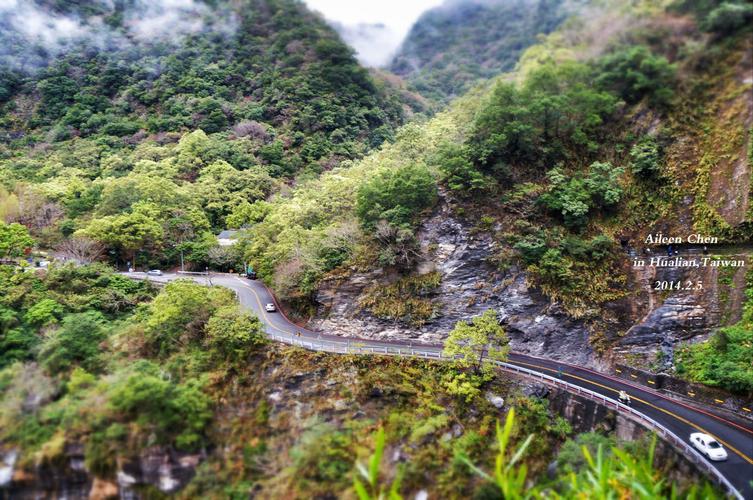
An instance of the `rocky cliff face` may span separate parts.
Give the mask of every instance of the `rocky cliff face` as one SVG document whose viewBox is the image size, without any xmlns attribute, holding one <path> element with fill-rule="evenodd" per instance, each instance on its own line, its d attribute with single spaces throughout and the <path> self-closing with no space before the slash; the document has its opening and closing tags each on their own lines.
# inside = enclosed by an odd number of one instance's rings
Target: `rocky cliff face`
<svg viewBox="0 0 753 500">
<path fill-rule="evenodd" d="M 582 322 L 570 319 L 560 308 L 527 284 L 524 272 L 514 266 L 502 272 L 492 261 L 500 247 L 488 233 L 476 233 L 470 230 L 468 224 L 453 213 L 449 205 L 442 203 L 433 216 L 423 223 L 417 235 L 422 249 L 423 260 L 418 267 L 420 273 L 439 272 L 441 277 L 441 283 L 430 299 L 436 304 L 437 315 L 419 328 L 377 318 L 359 305 L 366 289 L 377 283 L 390 283 L 383 269 L 324 280 L 315 298 L 319 307 L 317 316 L 311 323 L 312 328 L 332 334 L 383 339 L 414 339 L 421 342 L 442 342 L 457 321 L 470 319 L 490 308 L 496 309 L 516 351 L 559 358 L 582 364 L 590 364 L 596 362 L 590 345 L 588 327 Z"/>
<path fill-rule="evenodd" d="M 672 367 L 675 344 L 682 342 L 704 341 L 715 328 L 735 323 L 739 321 L 745 294 L 745 276 L 753 261 L 741 246 L 717 258 L 742 265 L 731 267 L 630 267 L 632 285 L 637 292 L 633 300 L 634 310 L 634 324 L 616 343 L 612 351 L 613 357 L 628 364 L 661 371 Z M 704 256 L 698 249 L 680 252 L 680 258 L 702 260 Z M 661 290 L 662 283 L 681 283 L 683 290 Z"/>
<path fill-rule="evenodd" d="M 625 254 L 623 270 L 628 276 L 630 296 L 605 306 L 609 314 L 591 321 L 573 319 L 560 307 L 528 284 L 524 270 L 514 266 L 503 271 L 493 262 L 501 247 L 487 231 L 475 231 L 469 222 L 456 215 L 444 201 L 421 226 L 417 234 L 423 257 L 418 269 L 419 274 L 438 272 L 441 277 L 440 285 L 430 296 L 437 313 L 423 325 L 417 328 L 397 321 L 380 319 L 360 305 L 367 290 L 374 285 L 388 286 L 396 278 L 382 269 L 324 279 L 315 298 L 319 310 L 309 326 L 317 330 L 346 337 L 360 336 L 381 339 L 413 339 L 419 342 L 441 343 L 457 321 L 470 319 L 490 308 L 495 309 L 511 340 L 512 350 L 559 359 L 583 365 L 597 366 L 617 360 L 641 359 L 644 366 L 653 365 L 658 369 L 671 366 L 673 347 L 677 342 L 704 340 L 714 328 L 738 321 L 744 294 L 745 271 L 750 263 L 742 267 L 715 267 L 689 268 L 667 267 L 632 267 L 630 255 Z M 702 283 L 702 289 L 669 291 L 655 289 L 657 281 Z M 595 332 L 607 342 L 603 352 L 595 352 Z M 740 249 L 723 258 L 744 261 L 749 258 Z M 703 257 L 697 250 L 695 254 L 683 253 L 684 258 Z"/>
<path fill-rule="evenodd" d="M 22 467 L 16 462 L 19 453 L 15 449 L 0 451 L 0 498 L 14 498 L 18 499 L 61 498 L 77 499 L 82 498 L 101 499 L 118 497 L 123 498 L 141 498 L 139 491 L 145 488 L 152 488 L 166 494 L 176 492 L 185 486 L 194 476 L 196 467 L 202 459 L 201 455 L 182 454 L 162 447 L 149 448 L 138 456 L 128 460 L 119 460 L 115 477 L 109 480 L 102 479 L 92 475 L 85 466 L 84 446 L 69 444 L 55 463 L 38 465 L 32 468 Z"/>
</svg>

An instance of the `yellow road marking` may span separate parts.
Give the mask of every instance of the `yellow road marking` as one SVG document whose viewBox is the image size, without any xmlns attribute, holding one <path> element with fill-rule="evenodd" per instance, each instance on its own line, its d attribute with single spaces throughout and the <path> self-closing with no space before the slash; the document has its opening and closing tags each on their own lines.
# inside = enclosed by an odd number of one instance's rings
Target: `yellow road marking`
<svg viewBox="0 0 753 500">
<path fill-rule="evenodd" d="M 723 404 L 724 402 L 723 400 L 717 399 L 715 397 L 715 402 L 720 403 L 718 404 Z"/>
<path fill-rule="evenodd" d="M 634 396 L 630 398 L 641 402 L 646 405 L 663 412 L 671 416 L 700 431 L 709 435 L 739 455 L 745 460 L 751 464 L 753 464 L 753 459 L 749 457 L 725 441 L 719 438 L 710 432 L 678 415 L 670 411 L 655 405 L 638 397 Z M 574 378 L 616 393 L 620 393 L 618 390 L 573 374 L 563 373 L 569 377 Z M 545 370 L 555 372 L 556 370 L 546 367 L 516 361 L 515 363 L 530 366 L 541 370 Z"/>
<path fill-rule="evenodd" d="M 651 380 L 648 380 L 648 383 L 654 385 L 655 385 L 655 382 Z"/>
<path fill-rule="evenodd" d="M 273 325 L 271 321 L 267 315 L 265 310 L 262 304 L 259 296 L 254 289 L 247 284 L 242 282 L 238 277 L 234 278 L 239 281 L 241 285 L 247 288 L 254 296 L 256 300 L 259 307 L 259 311 L 266 321 L 267 325 L 271 328 L 283 334 L 287 334 L 292 336 L 292 334 L 284 331 L 274 325 Z"/>
</svg>

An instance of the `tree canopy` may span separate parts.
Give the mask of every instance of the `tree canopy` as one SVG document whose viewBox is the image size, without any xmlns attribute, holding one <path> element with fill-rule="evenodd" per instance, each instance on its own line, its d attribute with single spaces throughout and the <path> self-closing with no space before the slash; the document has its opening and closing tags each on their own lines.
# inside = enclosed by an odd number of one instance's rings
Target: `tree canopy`
<svg viewBox="0 0 753 500">
<path fill-rule="evenodd" d="M 443 354 L 449 357 L 455 358 L 455 365 L 463 368 L 472 368 L 476 371 L 487 372 L 495 368 L 489 361 L 505 361 L 509 348 L 509 340 L 504 329 L 499 323 L 495 309 L 489 309 L 480 316 L 474 318 L 469 322 L 461 321 L 456 324 L 454 329 L 450 332 L 445 343 Z"/>
</svg>

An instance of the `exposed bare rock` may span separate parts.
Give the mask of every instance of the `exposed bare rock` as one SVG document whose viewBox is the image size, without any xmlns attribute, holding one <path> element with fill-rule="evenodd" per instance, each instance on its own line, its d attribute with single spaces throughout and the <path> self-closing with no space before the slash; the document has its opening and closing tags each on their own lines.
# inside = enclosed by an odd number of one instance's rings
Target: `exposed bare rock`
<svg viewBox="0 0 753 500">
<path fill-rule="evenodd" d="M 355 273 L 347 277 L 338 276 L 323 281 L 315 298 L 319 306 L 317 316 L 311 323 L 311 328 L 345 337 L 364 337 L 390 340 L 395 339 L 437 343 L 442 342 L 457 321 L 471 319 L 489 309 L 496 309 L 501 321 L 506 327 L 515 351 L 541 354 L 583 364 L 592 364 L 594 354 L 589 344 L 588 328 L 583 322 L 571 319 L 559 308 L 550 304 L 548 299 L 527 285 L 524 273 L 515 267 L 502 271 L 490 261 L 499 248 L 488 232 L 473 233 L 467 222 L 462 220 L 453 213 L 448 205 L 443 203 L 430 218 L 423 223 L 417 234 L 422 249 L 423 259 L 419 266 L 419 273 L 440 272 L 441 282 L 431 299 L 438 304 L 438 315 L 419 328 L 377 318 L 359 305 L 365 291 L 376 283 L 389 284 L 390 279 L 381 268 L 367 273 Z"/>
</svg>

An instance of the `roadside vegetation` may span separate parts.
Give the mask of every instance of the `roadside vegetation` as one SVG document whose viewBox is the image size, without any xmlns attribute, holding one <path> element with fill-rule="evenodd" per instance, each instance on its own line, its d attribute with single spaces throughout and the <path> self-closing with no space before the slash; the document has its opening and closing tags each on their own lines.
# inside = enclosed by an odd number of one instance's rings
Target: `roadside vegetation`
<svg viewBox="0 0 753 500">
<path fill-rule="evenodd" d="M 58 463 L 68 442 L 84 445 L 87 468 L 99 477 L 112 477 L 118 456 L 128 456 L 154 444 L 186 451 L 196 451 L 208 445 L 207 425 L 211 422 L 214 402 L 208 390 L 211 374 L 217 377 L 229 376 L 248 355 L 264 344 L 259 321 L 239 309 L 230 290 L 205 287 L 186 280 L 171 283 L 158 293 L 151 285 L 121 276 L 102 263 L 83 266 L 65 265 L 42 271 L 0 266 L 0 440 L 6 446 L 20 446 L 23 467 Z"/>
<path fill-rule="evenodd" d="M 742 317 L 736 324 L 719 329 L 705 342 L 682 347 L 679 351 L 676 365 L 678 374 L 693 381 L 726 389 L 739 394 L 753 395 L 753 368 L 750 363 L 753 358 L 753 271 L 748 270 L 747 275 L 747 299 L 743 308 Z"/>
</svg>

